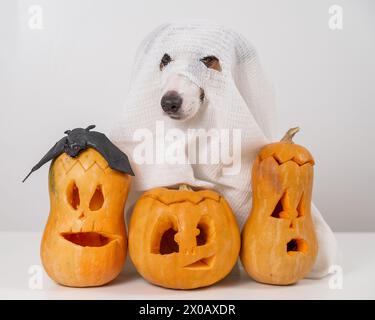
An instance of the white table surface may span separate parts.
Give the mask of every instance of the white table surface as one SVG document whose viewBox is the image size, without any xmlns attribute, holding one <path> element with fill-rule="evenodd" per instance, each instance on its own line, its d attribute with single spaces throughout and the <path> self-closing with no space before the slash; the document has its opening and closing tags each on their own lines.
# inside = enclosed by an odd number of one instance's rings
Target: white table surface
<svg viewBox="0 0 375 320">
<path fill-rule="evenodd" d="M 123 271 L 113 282 L 103 287 L 87 288 L 70 288 L 61 286 L 55 283 L 42 271 L 42 288 L 30 288 L 29 283 L 33 276 L 30 272 L 41 269 L 41 264 L 39 256 L 40 233 L 21 233 L 1 232 L 0 237 L 0 299 L 168 299 L 308 299 L 375 299 L 375 233 L 337 233 L 338 240 L 342 256 L 340 264 L 342 268 L 342 288 L 330 288 L 330 283 L 334 282 L 331 275 L 319 280 L 304 279 L 295 285 L 289 286 L 276 286 L 261 284 L 251 280 L 238 265 L 228 277 L 211 287 L 187 291 L 165 289 L 149 284 L 138 275 L 128 258 Z M 38 267 L 30 267 L 34 265 Z"/>
</svg>

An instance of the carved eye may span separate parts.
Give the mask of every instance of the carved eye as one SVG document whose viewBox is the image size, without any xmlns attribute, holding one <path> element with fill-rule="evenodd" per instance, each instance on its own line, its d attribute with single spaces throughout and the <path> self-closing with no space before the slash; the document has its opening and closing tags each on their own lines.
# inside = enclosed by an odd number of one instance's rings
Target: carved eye
<svg viewBox="0 0 375 320">
<path fill-rule="evenodd" d="M 206 244 L 211 242 L 211 239 L 214 232 L 214 227 L 212 223 L 211 219 L 208 218 L 208 216 L 203 216 L 199 222 L 197 226 L 198 231 L 199 229 L 199 233 L 196 237 L 196 242 L 197 246 L 201 246 L 206 245 Z"/>
<path fill-rule="evenodd" d="M 91 211 L 96 211 L 102 208 L 104 202 L 104 198 L 101 185 L 98 185 L 96 188 L 94 193 L 90 201 L 89 207 Z"/>
<path fill-rule="evenodd" d="M 151 244 L 151 252 L 155 254 L 159 254 L 163 255 L 168 254 L 179 252 L 179 245 L 175 240 L 175 236 L 178 232 L 178 228 L 177 223 L 168 217 L 163 217 L 155 226 L 152 243 Z"/>
<path fill-rule="evenodd" d="M 197 227 L 197 229 L 201 232 L 196 236 L 196 240 L 197 246 L 201 246 L 206 244 L 207 243 L 208 235 L 208 228 L 209 228 L 208 224 L 204 222 L 200 222 Z"/>
<path fill-rule="evenodd" d="M 80 199 L 79 190 L 74 180 L 68 185 L 67 192 L 67 198 L 68 202 L 72 207 L 75 210 L 79 207 L 80 203 Z"/>
<path fill-rule="evenodd" d="M 204 63 L 206 67 L 212 69 L 216 70 L 220 72 L 222 70 L 221 67 L 220 63 L 218 58 L 214 56 L 207 56 L 199 60 Z"/>
<path fill-rule="evenodd" d="M 162 58 L 160 64 L 160 70 L 161 70 L 172 61 L 171 56 L 170 58 L 169 54 L 165 53 Z"/>
</svg>

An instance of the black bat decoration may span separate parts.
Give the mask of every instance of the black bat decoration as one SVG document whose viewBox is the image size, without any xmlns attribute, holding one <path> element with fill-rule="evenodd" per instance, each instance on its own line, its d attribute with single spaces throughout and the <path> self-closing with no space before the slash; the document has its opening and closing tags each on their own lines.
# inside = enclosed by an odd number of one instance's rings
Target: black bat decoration
<svg viewBox="0 0 375 320">
<path fill-rule="evenodd" d="M 89 131 L 95 127 L 95 125 L 91 125 L 86 128 L 77 128 L 63 132 L 68 135 L 58 141 L 36 165 L 32 168 L 30 172 L 25 178 L 23 182 L 35 171 L 37 170 L 47 162 L 56 158 L 64 152 L 71 157 L 77 157 L 81 151 L 85 150 L 90 147 L 96 149 L 105 159 L 108 163 L 110 168 L 134 176 L 134 174 L 130 165 L 128 157 L 118 148 L 102 133 L 95 131 Z"/>
</svg>

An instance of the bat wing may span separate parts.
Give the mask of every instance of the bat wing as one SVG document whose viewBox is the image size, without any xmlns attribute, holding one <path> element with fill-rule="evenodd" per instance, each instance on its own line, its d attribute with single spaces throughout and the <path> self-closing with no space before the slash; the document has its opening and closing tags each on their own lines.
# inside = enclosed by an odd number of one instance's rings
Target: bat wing
<svg viewBox="0 0 375 320">
<path fill-rule="evenodd" d="M 26 176 L 22 182 L 26 182 L 25 181 L 33 172 L 37 170 L 46 163 L 51 160 L 57 157 L 64 152 L 64 146 L 66 141 L 66 137 L 64 137 L 55 144 L 47 153 L 31 170 L 27 176 Z"/>
<path fill-rule="evenodd" d="M 128 158 L 126 154 L 124 153 L 117 147 L 102 133 L 94 131 L 89 131 L 88 136 L 87 145 L 97 150 L 106 160 L 111 168 L 118 171 L 134 176 L 134 173 L 132 169 Z"/>
</svg>

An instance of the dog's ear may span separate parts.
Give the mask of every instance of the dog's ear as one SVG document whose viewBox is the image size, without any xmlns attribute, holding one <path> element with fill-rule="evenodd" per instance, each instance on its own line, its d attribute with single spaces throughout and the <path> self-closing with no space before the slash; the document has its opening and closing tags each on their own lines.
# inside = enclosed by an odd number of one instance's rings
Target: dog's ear
<svg viewBox="0 0 375 320">
<path fill-rule="evenodd" d="M 207 68 L 213 69 L 220 72 L 222 71 L 221 66 L 219 60 L 216 56 L 210 55 L 212 56 L 207 56 L 199 60 L 202 62 L 206 65 Z"/>
</svg>

